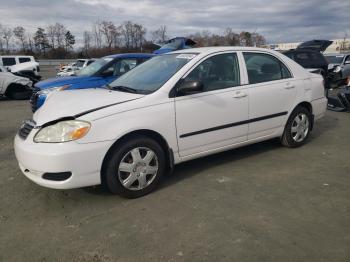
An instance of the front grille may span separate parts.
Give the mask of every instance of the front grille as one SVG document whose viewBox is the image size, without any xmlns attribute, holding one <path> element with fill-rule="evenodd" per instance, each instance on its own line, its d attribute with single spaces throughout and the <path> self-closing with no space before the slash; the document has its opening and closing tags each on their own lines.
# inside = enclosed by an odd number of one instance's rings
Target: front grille
<svg viewBox="0 0 350 262">
<path fill-rule="evenodd" d="M 36 123 L 32 120 L 27 120 L 25 121 L 24 121 L 18 132 L 19 137 L 20 137 L 25 140 L 28 136 L 34 127 L 35 127 Z"/>
<path fill-rule="evenodd" d="M 35 87 L 33 89 L 32 95 L 30 99 L 30 101 L 31 107 L 33 112 L 35 112 L 37 108 L 37 104 L 38 98 L 39 97 L 38 93 L 40 90 L 39 88 Z"/>
</svg>

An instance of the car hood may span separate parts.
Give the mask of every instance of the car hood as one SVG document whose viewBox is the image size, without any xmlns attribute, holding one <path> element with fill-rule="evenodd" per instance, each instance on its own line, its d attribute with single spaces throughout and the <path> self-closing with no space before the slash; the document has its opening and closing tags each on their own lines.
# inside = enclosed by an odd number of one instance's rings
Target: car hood
<svg viewBox="0 0 350 262">
<path fill-rule="evenodd" d="M 36 83 L 36 87 L 41 89 L 45 89 L 62 86 L 66 85 L 70 85 L 78 83 L 81 83 L 85 81 L 90 81 L 94 79 L 92 78 L 96 78 L 98 77 L 84 76 L 69 76 L 67 77 L 60 77 L 52 78 Z"/>
<path fill-rule="evenodd" d="M 325 40 L 312 40 L 310 41 L 304 42 L 300 44 L 297 48 L 298 49 L 310 49 L 315 50 L 320 52 L 324 52 L 327 48 L 328 47 L 333 43 L 333 41 Z"/>
<path fill-rule="evenodd" d="M 108 107 L 138 99 L 143 97 L 144 95 L 113 91 L 106 89 L 96 88 L 98 89 L 88 89 L 70 90 L 62 92 L 54 92 L 49 95 L 44 105 L 37 110 L 33 116 L 33 120 L 40 126 L 47 123 L 61 118 L 72 117 L 77 117 Z"/>
<path fill-rule="evenodd" d="M 9 86 L 11 84 L 19 84 L 25 86 L 30 86 L 32 85 L 32 81 L 31 81 L 27 78 L 19 76 L 17 76 L 9 72 L 0 72 L 0 84 L 1 85 L 5 87 Z M 1 86 L 0 86 L 0 90 L 1 90 Z"/>
</svg>

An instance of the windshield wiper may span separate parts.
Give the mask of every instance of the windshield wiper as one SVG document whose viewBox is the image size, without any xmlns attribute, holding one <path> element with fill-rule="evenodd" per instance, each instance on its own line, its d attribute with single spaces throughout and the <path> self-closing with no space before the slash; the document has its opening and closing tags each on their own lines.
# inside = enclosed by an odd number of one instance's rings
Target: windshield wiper
<svg viewBox="0 0 350 262">
<path fill-rule="evenodd" d="M 151 91 L 147 90 L 139 89 L 135 89 L 130 87 L 124 86 L 112 86 L 108 84 L 104 85 L 109 89 L 112 90 L 125 92 L 139 94 L 148 94 L 152 93 Z"/>
<path fill-rule="evenodd" d="M 125 92 L 132 93 L 138 93 L 138 90 L 130 87 L 124 86 L 112 86 L 108 85 L 108 87 L 112 90 Z"/>
</svg>

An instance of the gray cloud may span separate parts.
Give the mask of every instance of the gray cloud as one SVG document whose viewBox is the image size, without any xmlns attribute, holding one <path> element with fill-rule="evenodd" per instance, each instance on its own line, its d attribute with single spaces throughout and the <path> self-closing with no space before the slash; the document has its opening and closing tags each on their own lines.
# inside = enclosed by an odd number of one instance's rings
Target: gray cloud
<svg viewBox="0 0 350 262">
<path fill-rule="evenodd" d="M 250 0 L 223 0 L 219 1 L 211 0 L 194 1 L 182 0 L 171 1 L 167 0 L 143 0 L 139 1 L 123 0 L 62 0 L 58 1 L 36 0 L 27 1 L 19 0 L 0 0 L 0 23 L 11 26 L 22 25 L 30 31 L 34 31 L 36 27 L 40 26 L 44 27 L 55 22 L 59 22 L 63 24 L 78 36 L 85 30 L 89 30 L 94 21 L 107 19 L 119 24 L 126 20 L 130 20 L 141 23 L 151 31 L 164 24 L 168 26 L 170 36 L 183 35 L 197 31 L 208 30 L 214 33 L 221 33 L 226 27 L 231 27 L 238 32 L 243 30 L 256 31 L 266 36 L 268 42 L 299 41 L 315 38 L 333 39 L 343 37 L 346 31 L 350 34 L 350 2 L 341 0 L 298 0 L 290 1 L 272 0 L 268 1 Z"/>
</svg>

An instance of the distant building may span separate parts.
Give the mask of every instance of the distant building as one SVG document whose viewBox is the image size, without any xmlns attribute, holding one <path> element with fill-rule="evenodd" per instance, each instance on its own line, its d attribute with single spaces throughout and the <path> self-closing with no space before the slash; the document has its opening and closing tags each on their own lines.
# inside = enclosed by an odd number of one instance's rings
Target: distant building
<svg viewBox="0 0 350 262">
<path fill-rule="evenodd" d="M 330 41 L 333 41 L 332 45 L 331 45 L 326 49 L 325 53 L 337 53 L 343 51 L 349 51 L 350 49 L 350 38 L 346 38 L 344 42 L 344 39 L 334 39 Z M 281 51 L 293 49 L 297 48 L 298 45 L 302 43 L 303 42 L 295 42 L 293 43 L 279 43 L 266 45 L 266 47 L 277 51 Z"/>
</svg>

